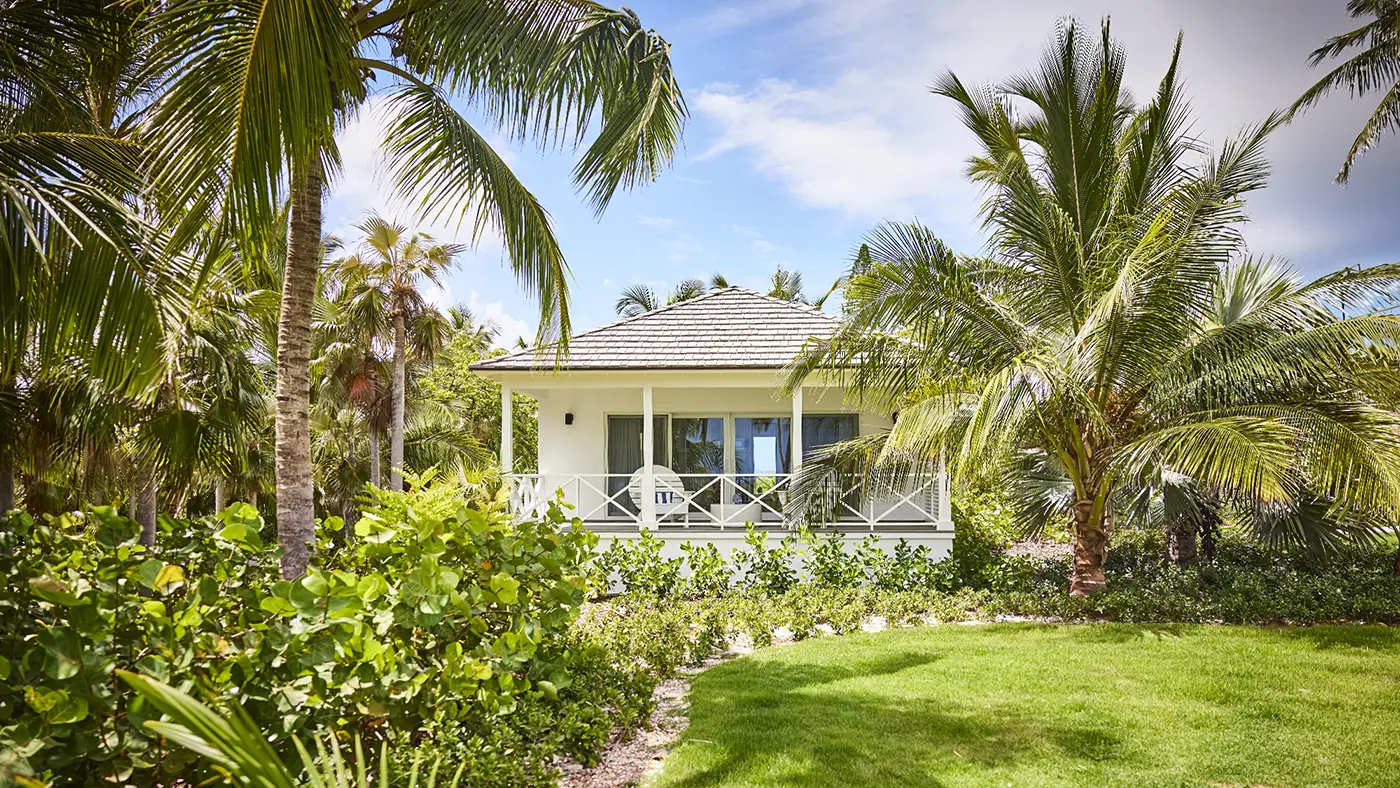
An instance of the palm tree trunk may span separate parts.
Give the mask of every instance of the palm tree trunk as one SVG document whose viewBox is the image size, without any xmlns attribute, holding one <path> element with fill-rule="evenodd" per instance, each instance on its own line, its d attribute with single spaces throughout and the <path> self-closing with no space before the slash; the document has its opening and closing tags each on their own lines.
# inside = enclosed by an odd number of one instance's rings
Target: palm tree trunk
<svg viewBox="0 0 1400 788">
<path fill-rule="evenodd" d="M 227 485 L 225 479 L 219 479 L 216 483 L 213 490 L 214 498 L 214 515 L 221 512 L 227 507 Z"/>
<path fill-rule="evenodd" d="M 1193 565 L 1199 560 L 1198 539 L 1198 527 L 1194 519 L 1182 517 L 1167 523 L 1165 531 L 1167 557 L 1170 562 L 1179 566 L 1188 566 Z"/>
<path fill-rule="evenodd" d="M 151 468 L 143 466 L 138 472 L 136 505 L 137 521 L 142 527 L 140 542 L 148 548 L 153 547 L 155 543 L 158 502 L 158 483 L 155 472 Z"/>
<path fill-rule="evenodd" d="M 18 425 L 5 418 L 0 423 L 0 514 L 7 513 L 15 507 L 15 457 L 18 450 L 15 432 Z M 0 397 L 11 398 L 15 396 L 15 383 L 12 378 L 0 385 Z"/>
<path fill-rule="evenodd" d="M 1400 577 L 1400 525 L 1397 525 L 1395 529 L 1397 541 L 1397 548 L 1394 559 L 1393 572 L 1395 576 Z"/>
<path fill-rule="evenodd" d="M 319 158 L 293 169 L 288 243 L 278 331 L 276 409 L 276 510 L 279 543 L 282 547 L 281 572 L 284 579 L 295 579 L 305 573 L 314 539 L 314 501 L 309 419 L 311 318 L 321 253 L 323 172 Z"/>
<path fill-rule="evenodd" d="M 378 431 L 373 425 L 369 427 L 369 471 L 371 484 L 376 487 L 381 487 L 381 456 L 380 437 Z"/>
<path fill-rule="evenodd" d="M 1103 512 L 1095 513 L 1094 500 L 1080 500 L 1075 504 L 1073 511 L 1075 534 L 1073 573 L 1070 589 L 1070 596 L 1086 597 L 1103 589 L 1106 583 L 1103 569 L 1107 540 Z"/>
<path fill-rule="evenodd" d="M 392 428 L 390 454 L 390 489 L 396 491 L 402 490 L 402 475 L 404 451 L 405 370 L 405 328 L 402 310 L 396 310 L 394 321 L 394 350 L 392 384 Z"/>
<path fill-rule="evenodd" d="M 12 451 L 8 446 L 0 450 L 0 514 L 6 513 L 14 508 L 15 482 Z"/>
</svg>

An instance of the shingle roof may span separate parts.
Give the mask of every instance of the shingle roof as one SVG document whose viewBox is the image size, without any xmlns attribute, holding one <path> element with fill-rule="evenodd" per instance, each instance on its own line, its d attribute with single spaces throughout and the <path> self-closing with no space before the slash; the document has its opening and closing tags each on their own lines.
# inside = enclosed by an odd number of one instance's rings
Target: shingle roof
<svg viewBox="0 0 1400 788">
<path fill-rule="evenodd" d="M 777 369 L 792 361 L 808 338 L 829 336 L 837 325 L 836 319 L 811 306 L 779 300 L 744 288 L 730 287 L 572 336 L 564 370 L 687 369 Z M 471 364 L 473 370 L 553 369 L 553 353 L 527 349 Z"/>
</svg>

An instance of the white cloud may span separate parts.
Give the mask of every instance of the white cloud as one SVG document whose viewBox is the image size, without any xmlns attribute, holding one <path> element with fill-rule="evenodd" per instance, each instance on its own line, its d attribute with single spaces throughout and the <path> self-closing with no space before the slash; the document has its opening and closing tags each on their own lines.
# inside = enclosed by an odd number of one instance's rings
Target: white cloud
<svg viewBox="0 0 1400 788">
<path fill-rule="evenodd" d="M 967 83 L 997 82 L 1032 68 L 1059 18 L 1071 14 L 1093 30 L 1111 12 L 1114 36 L 1124 42 L 1129 56 L 1126 82 L 1140 99 L 1151 95 L 1168 64 L 1177 30 L 1185 32 L 1181 71 L 1199 119 L 1193 130 L 1213 146 L 1292 100 L 1318 76 L 1306 66 L 1306 53 L 1329 36 L 1350 28 L 1343 3 L 1321 4 L 1311 0 L 1252 0 L 1226 4 L 1213 0 L 1002 0 L 990 14 L 985 3 L 964 0 L 924 3 L 911 0 L 814 0 L 782 25 L 752 26 L 760 47 L 776 47 L 789 60 L 806 64 L 799 77 L 707 86 L 693 100 L 698 113 L 718 126 L 718 134 L 701 158 L 737 156 L 806 205 L 834 209 L 861 221 L 921 217 L 940 232 L 975 239 L 980 194 L 964 177 L 965 159 L 977 150 L 950 101 L 928 93 L 933 77 L 950 67 Z M 1344 249 L 1395 249 L 1378 229 L 1376 214 L 1389 211 L 1399 190 L 1385 168 L 1400 160 L 1400 140 L 1363 160 L 1362 177 L 1372 179 L 1342 192 L 1329 180 L 1373 99 L 1351 101 L 1340 95 L 1274 136 L 1269 150 L 1276 165 L 1274 187 L 1250 200 L 1258 223 L 1247 232 L 1261 252 L 1334 258 Z M 725 6 L 710 16 L 717 28 L 734 28 L 771 18 L 796 4 L 776 2 Z M 1372 226 L 1362 241 L 1350 230 L 1360 215 Z"/>
<path fill-rule="evenodd" d="M 475 208 L 460 213 L 451 206 L 441 215 L 436 215 L 440 205 L 429 205 L 426 211 L 397 194 L 383 162 L 382 143 L 388 133 L 387 105 L 384 96 L 371 96 L 358 113 L 337 135 L 337 146 L 340 153 L 341 167 L 337 177 L 332 181 L 325 212 L 331 232 L 352 245 L 357 234 L 353 227 L 365 214 L 372 211 L 442 241 L 467 244 L 483 250 L 500 250 L 501 240 L 494 228 L 484 227 L 478 235 L 474 228 Z M 509 165 L 514 161 L 513 153 L 504 139 L 490 139 L 491 145 Z"/>
<path fill-rule="evenodd" d="M 759 256 L 768 257 L 779 251 L 781 247 L 765 238 L 757 229 L 735 225 L 731 229 L 737 234 L 749 238 L 752 251 Z"/>
<path fill-rule="evenodd" d="M 536 333 L 533 325 L 527 321 L 519 319 L 507 313 L 501 301 L 483 302 L 477 291 L 473 290 L 467 304 L 477 319 L 493 321 L 501 330 L 495 346 L 513 350 L 517 345 L 518 340 L 522 339 L 528 344 L 532 343 Z"/>
<path fill-rule="evenodd" d="M 675 220 L 670 218 L 645 215 L 638 215 L 637 220 L 637 224 L 644 226 L 660 229 L 668 229 L 674 227 L 676 223 Z"/>
</svg>

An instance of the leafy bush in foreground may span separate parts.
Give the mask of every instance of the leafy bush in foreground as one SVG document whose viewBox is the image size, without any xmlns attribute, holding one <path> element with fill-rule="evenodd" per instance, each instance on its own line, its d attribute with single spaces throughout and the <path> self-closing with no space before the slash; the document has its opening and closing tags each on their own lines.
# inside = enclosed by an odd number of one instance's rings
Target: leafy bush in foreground
<svg viewBox="0 0 1400 788">
<path fill-rule="evenodd" d="M 102 507 L 40 523 L 16 514 L 3 527 L 14 539 L 0 566 L 8 581 L 0 600 L 0 769 L 65 785 L 101 781 L 141 784 L 195 776 L 189 752 L 166 748 L 142 726 L 157 713 L 116 679 L 116 669 L 139 672 L 222 704 L 240 704 L 284 758 L 292 758 L 291 735 L 328 729 L 413 749 L 429 743 L 475 765 L 468 784 L 513 786 L 550 781 L 551 763 L 560 753 L 594 761 L 617 719 L 632 720 L 650 706 L 650 684 L 632 672 L 615 669 L 604 655 L 568 635 L 585 593 L 584 567 L 597 537 L 568 527 L 558 505 L 542 521 L 510 524 L 495 507 L 459 507 L 448 517 L 419 513 L 411 493 L 386 493 L 364 513 L 351 546 L 329 554 L 295 583 L 278 580 L 276 550 L 259 539 L 262 524 L 253 508 L 237 503 L 216 518 L 163 522 L 166 533 L 152 552 L 138 545 L 139 526 Z"/>
</svg>

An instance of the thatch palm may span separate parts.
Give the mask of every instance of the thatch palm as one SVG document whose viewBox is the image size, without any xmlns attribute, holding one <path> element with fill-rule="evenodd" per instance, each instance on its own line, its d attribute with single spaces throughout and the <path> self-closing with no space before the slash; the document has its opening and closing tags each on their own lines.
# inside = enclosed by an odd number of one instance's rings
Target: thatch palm
<svg viewBox="0 0 1400 788">
<path fill-rule="evenodd" d="M 1339 182 L 1346 183 L 1357 158 L 1377 144 L 1383 134 L 1400 130 L 1400 3 L 1395 0 L 1348 0 L 1347 9 L 1353 18 L 1371 17 L 1370 21 L 1358 28 L 1330 39 L 1310 55 L 1310 65 L 1315 67 L 1326 61 L 1344 56 L 1348 51 L 1361 47 L 1361 51 L 1333 69 L 1302 95 L 1294 105 L 1294 112 L 1311 106 L 1335 90 L 1343 88 L 1354 97 L 1381 91 L 1383 97 L 1355 139 L 1337 176 Z"/>
<path fill-rule="evenodd" d="M 429 360 L 445 342 L 450 331 L 450 321 L 426 300 L 422 288 L 426 283 L 441 288 L 441 275 L 449 269 L 462 249 L 460 245 L 438 243 L 428 235 L 408 232 L 407 228 L 372 215 L 358 226 L 364 236 L 357 252 L 338 261 L 337 276 L 344 282 L 347 310 L 357 324 L 369 326 L 382 322 L 387 322 L 371 335 L 389 336 L 392 353 L 390 472 L 389 489 L 401 490 L 404 455 L 405 403 L 407 358 L 410 348 L 419 360 Z"/>
<path fill-rule="evenodd" d="M 1308 493 L 1328 499 L 1337 520 L 1400 515 L 1400 422 L 1394 412 L 1400 354 L 1400 318 L 1378 313 L 1368 299 L 1392 297 L 1400 284 L 1400 266 L 1341 271 L 1305 285 L 1259 273 L 1257 263 L 1229 263 L 1241 249 L 1242 196 L 1266 182 L 1262 145 L 1273 119 L 1198 161 L 1173 63 L 1150 105 L 1133 107 L 1120 86 L 1125 56 L 1105 30 L 1101 39 L 1068 22 L 1059 31 L 1038 70 L 995 89 L 969 90 L 951 73 L 938 81 L 934 92 L 953 99 L 985 151 L 971 161 L 971 176 L 988 190 L 984 216 L 995 254 L 987 259 L 955 255 L 920 225 L 883 225 L 868 238 L 868 257 L 845 285 L 843 324 L 830 341 L 815 344 L 791 371 L 790 387 L 814 372 L 837 379 L 868 404 L 900 413 L 892 431 L 841 446 L 805 467 L 796 487 L 798 505 L 829 500 L 829 483 L 841 459 L 863 465 L 877 483 L 899 485 L 909 470 L 929 470 L 944 456 L 957 478 L 1002 480 L 1033 450 L 1052 458 L 1072 482 L 1071 519 L 1076 539 L 1072 593 L 1087 594 L 1102 587 L 1104 557 L 1118 493 L 1166 470 L 1253 505 L 1288 505 Z"/>
<path fill-rule="evenodd" d="M 315 294 L 323 187 L 339 165 L 334 130 L 362 109 L 374 93 L 386 111 L 385 165 L 397 189 L 428 213 L 472 222 L 478 235 L 491 228 L 499 234 L 516 276 L 541 302 L 540 338 L 568 337 L 567 269 L 545 210 L 480 134 L 448 101 L 449 93 L 464 95 L 512 138 L 539 137 L 544 144 L 580 142 L 597 129 L 574 171 L 576 183 L 600 212 L 616 191 L 653 179 L 674 154 L 685 112 L 665 41 L 645 30 L 632 12 L 610 10 L 589 0 L 388 0 L 360 3 L 320 0 L 291 4 L 278 0 L 186 0 L 170 3 L 161 16 L 159 64 L 177 74 L 153 113 L 157 192 L 167 203 L 196 213 L 213 208 L 257 225 L 266 222 L 283 187 L 291 194 L 291 217 L 278 346 L 278 523 L 286 575 L 299 575 L 308 561 L 314 514 L 308 421 L 311 305 Z"/>
</svg>

